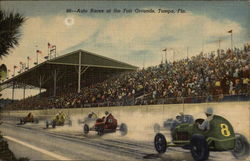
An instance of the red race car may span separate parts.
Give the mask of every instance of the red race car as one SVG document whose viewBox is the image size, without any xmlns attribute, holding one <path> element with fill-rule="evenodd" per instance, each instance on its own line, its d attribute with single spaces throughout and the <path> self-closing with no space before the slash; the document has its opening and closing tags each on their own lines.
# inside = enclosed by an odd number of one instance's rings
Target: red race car
<svg viewBox="0 0 250 161">
<path fill-rule="evenodd" d="M 89 126 L 88 124 L 84 124 L 83 129 L 83 133 L 88 135 L 89 131 L 96 131 L 99 136 L 100 136 L 106 133 L 113 133 L 117 131 L 118 130 L 120 131 L 122 136 L 126 135 L 128 131 L 127 126 L 125 123 L 120 123 L 122 124 L 118 125 L 117 121 L 112 114 L 105 112 L 106 116 L 105 116 L 102 118 L 98 118 L 95 123 L 94 126 L 90 127 Z"/>
</svg>

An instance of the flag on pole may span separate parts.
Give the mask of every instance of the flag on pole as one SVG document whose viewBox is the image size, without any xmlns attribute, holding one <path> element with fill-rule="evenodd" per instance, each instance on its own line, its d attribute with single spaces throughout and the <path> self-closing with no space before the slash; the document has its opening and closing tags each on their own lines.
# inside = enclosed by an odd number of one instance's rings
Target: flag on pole
<svg viewBox="0 0 250 161">
<path fill-rule="evenodd" d="M 232 33 L 233 31 L 234 30 L 229 30 L 228 33 Z"/>
<path fill-rule="evenodd" d="M 38 54 L 42 54 L 42 51 L 38 50 L 36 51 Z"/>
</svg>

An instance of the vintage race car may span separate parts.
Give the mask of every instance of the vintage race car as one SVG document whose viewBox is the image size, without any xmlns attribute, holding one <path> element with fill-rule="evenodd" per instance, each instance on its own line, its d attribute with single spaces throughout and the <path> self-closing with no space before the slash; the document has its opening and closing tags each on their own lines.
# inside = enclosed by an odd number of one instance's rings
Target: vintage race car
<svg viewBox="0 0 250 161">
<path fill-rule="evenodd" d="M 34 123 L 38 124 L 39 122 L 40 121 L 36 118 L 34 118 L 34 117 L 30 112 L 27 116 L 20 119 L 20 123 L 17 125 L 23 125 L 27 123 Z"/>
<path fill-rule="evenodd" d="M 126 135 L 128 131 L 127 126 L 125 123 L 121 123 L 121 125 L 118 125 L 117 121 L 113 116 L 112 114 L 109 114 L 105 120 L 104 116 L 103 118 L 98 118 L 93 126 L 90 127 L 88 123 L 87 125 L 86 122 L 83 126 L 83 132 L 85 135 L 89 133 L 89 131 L 96 131 L 99 136 L 100 136 L 106 133 L 113 133 L 117 131 L 118 130 L 120 131 L 122 136 Z"/>
<path fill-rule="evenodd" d="M 57 115 L 55 118 L 49 121 L 50 120 L 46 120 L 45 124 L 46 122 L 46 128 L 49 128 L 50 125 L 53 129 L 54 128 L 57 126 L 64 126 L 65 125 L 72 126 L 72 120 L 71 122 L 70 118 L 60 119 Z"/>
<path fill-rule="evenodd" d="M 156 123 L 154 124 L 153 129 L 154 127 L 154 132 L 157 133 L 161 131 L 168 130 L 172 131 L 173 129 L 180 124 L 185 123 L 190 123 L 188 124 L 194 123 L 194 119 L 192 115 L 180 115 L 176 116 L 176 119 L 170 118 L 164 121 L 162 127 L 160 124 Z M 177 117 L 179 117 L 179 122 L 178 120 L 177 122 Z"/>
<path fill-rule="evenodd" d="M 184 123 L 177 126 L 174 130 L 172 134 L 172 142 L 167 142 L 165 137 L 162 133 L 157 133 L 154 139 L 155 150 L 159 153 L 165 153 L 168 147 L 181 147 L 185 149 L 190 149 L 193 158 L 197 161 L 203 161 L 209 159 L 209 151 L 231 151 L 235 158 L 246 158 L 249 154 L 249 144 L 247 140 L 243 135 L 235 133 L 233 128 L 229 121 L 224 118 L 220 116 L 214 115 L 213 119 L 210 123 L 210 129 L 206 131 L 200 130 L 197 125 L 200 124 L 205 120 L 203 119 L 198 119 L 192 124 Z"/>
</svg>

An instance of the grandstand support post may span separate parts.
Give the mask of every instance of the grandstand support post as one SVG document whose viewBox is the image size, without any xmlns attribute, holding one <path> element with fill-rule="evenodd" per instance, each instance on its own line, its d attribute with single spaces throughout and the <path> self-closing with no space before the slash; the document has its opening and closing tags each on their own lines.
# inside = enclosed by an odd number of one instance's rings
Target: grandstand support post
<svg viewBox="0 0 250 161">
<path fill-rule="evenodd" d="M 81 83 L 81 50 L 79 53 L 79 59 L 78 72 L 78 88 L 77 92 L 80 93 L 81 85 L 80 81 Z"/>
<path fill-rule="evenodd" d="M 41 90 L 42 82 L 42 78 L 40 74 L 39 79 L 39 95 L 41 94 Z"/>
<path fill-rule="evenodd" d="M 56 86 L 57 76 L 57 72 L 55 68 L 54 73 L 54 93 L 53 95 L 55 98 L 56 94 Z"/>
<path fill-rule="evenodd" d="M 25 99 L 25 95 L 26 85 L 24 83 L 23 94 L 23 99 Z"/>
<path fill-rule="evenodd" d="M 13 80 L 12 93 L 12 101 L 14 101 L 14 94 L 15 86 L 15 82 Z"/>
</svg>

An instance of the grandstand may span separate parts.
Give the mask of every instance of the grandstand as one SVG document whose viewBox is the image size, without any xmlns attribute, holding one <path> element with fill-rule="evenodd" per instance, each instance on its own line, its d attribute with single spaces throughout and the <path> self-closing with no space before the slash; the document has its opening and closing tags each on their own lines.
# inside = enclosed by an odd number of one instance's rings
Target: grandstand
<svg viewBox="0 0 250 161">
<path fill-rule="evenodd" d="M 75 85 L 64 87 L 63 83 L 56 82 L 64 90 L 54 97 L 32 97 L 12 103 L 6 108 L 13 109 L 36 109 L 59 108 L 99 107 L 102 106 L 123 106 L 140 105 L 163 104 L 190 103 L 195 103 L 225 101 L 250 101 L 250 45 L 246 44 L 243 49 L 238 48 L 223 50 L 218 50 L 217 53 L 201 53 L 193 57 L 179 60 L 172 62 L 167 62 L 151 67 L 139 70 L 133 66 L 115 61 L 111 63 L 107 57 L 105 61 L 101 59 L 91 58 L 85 60 L 79 59 L 83 62 L 83 77 L 86 76 L 81 83 L 85 85 L 79 90 L 79 85 L 77 91 L 77 62 L 78 56 L 73 54 L 69 57 L 59 57 L 46 63 L 51 67 L 45 71 L 49 72 L 48 78 L 53 70 L 61 69 L 60 72 L 66 72 L 68 66 L 62 63 L 62 61 L 68 63 L 71 68 L 68 77 L 59 78 L 69 84 L 74 80 Z M 54 87 L 48 83 L 41 87 L 52 88 Z M 98 74 L 92 75 L 91 69 Z M 88 53 L 86 57 L 91 56 L 97 56 Z M 49 81 L 53 83 L 52 77 Z M 74 57 L 75 62 L 71 61 Z M 95 69 L 100 67 L 102 69 Z M 71 89 L 75 89 L 73 92 Z M 38 79 L 37 75 L 35 78 Z M 59 67 L 57 66 L 63 64 Z"/>
<path fill-rule="evenodd" d="M 112 76 L 128 71 L 133 71 L 137 69 L 137 67 L 129 64 L 118 61 L 105 57 L 86 51 L 82 50 L 78 50 L 73 52 L 60 56 L 37 65 L 32 68 L 27 70 L 22 73 L 7 80 L 0 84 L 2 90 L 6 88 L 13 88 L 13 97 L 14 95 L 14 88 L 23 88 L 24 90 L 28 88 L 39 88 L 41 93 L 41 89 L 46 89 L 46 96 L 56 96 L 58 92 L 62 91 L 66 88 L 72 88 L 73 91 L 80 92 L 81 87 L 92 85 L 90 84 L 101 82 L 106 79 Z M 24 99 L 25 97 L 25 91 L 24 93 Z"/>
</svg>

